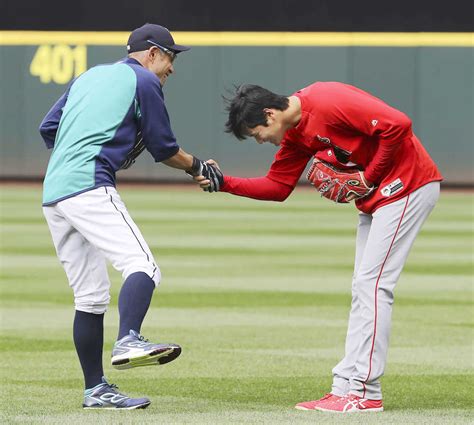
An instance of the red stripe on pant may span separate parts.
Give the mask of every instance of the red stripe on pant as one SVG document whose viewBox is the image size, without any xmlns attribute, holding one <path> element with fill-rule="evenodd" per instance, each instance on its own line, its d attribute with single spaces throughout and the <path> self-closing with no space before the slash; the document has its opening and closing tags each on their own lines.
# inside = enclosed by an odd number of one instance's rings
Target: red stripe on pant
<svg viewBox="0 0 474 425">
<path fill-rule="evenodd" d="M 369 364 L 369 371 L 366 379 L 362 383 L 364 390 L 362 398 L 365 398 L 366 391 L 366 387 L 365 385 L 369 379 L 371 373 L 372 365 L 372 359 L 374 350 L 376 333 L 377 325 L 377 306 L 378 308 L 377 295 L 379 282 L 386 262 L 390 253 L 403 219 L 408 205 L 409 200 L 409 196 L 408 194 L 405 206 L 396 230 L 387 253 L 382 265 L 376 282 L 375 291 L 375 301 L 374 328 L 370 355 Z"/>
</svg>

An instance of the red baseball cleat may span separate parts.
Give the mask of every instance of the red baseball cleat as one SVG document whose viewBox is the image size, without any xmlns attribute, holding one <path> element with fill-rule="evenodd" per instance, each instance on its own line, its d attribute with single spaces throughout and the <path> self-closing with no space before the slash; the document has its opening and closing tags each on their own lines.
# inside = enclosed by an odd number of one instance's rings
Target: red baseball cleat
<svg viewBox="0 0 474 425">
<path fill-rule="evenodd" d="M 383 412 L 383 404 L 382 400 L 372 400 L 361 398 L 351 394 L 349 394 L 331 403 L 326 404 L 315 407 L 315 409 L 320 411 L 334 413 L 347 413 L 370 412 Z"/>
<path fill-rule="evenodd" d="M 296 405 L 295 408 L 299 410 L 315 410 L 320 406 L 324 406 L 328 404 L 332 403 L 342 398 L 342 397 L 329 393 L 325 395 L 325 396 L 318 400 L 312 401 L 303 402 Z"/>
</svg>

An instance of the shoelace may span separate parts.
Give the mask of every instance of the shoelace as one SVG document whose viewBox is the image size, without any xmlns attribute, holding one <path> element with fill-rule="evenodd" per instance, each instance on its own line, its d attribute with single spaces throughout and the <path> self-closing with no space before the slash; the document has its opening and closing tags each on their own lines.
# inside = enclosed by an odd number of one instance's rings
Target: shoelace
<svg viewBox="0 0 474 425">
<path fill-rule="evenodd" d="M 359 408 L 360 402 L 361 399 L 359 397 L 349 394 L 348 394 L 342 398 L 345 400 L 343 401 L 347 404 L 345 405 L 350 404 L 354 407 L 357 408 Z"/>
<path fill-rule="evenodd" d="M 107 388 L 113 391 L 114 392 L 118 393 L 119 388 L 118 387 L 117 385 L 112 383 L 112 384 L 107 382 L 103 382 L 100 386 L 94 387 L 95 388 L 104 389 L 102 388 Z"/>
<path fill-rule="evenodd" d="M 113 392 L 117 393 L 120 391 L 118 391 L 119 389 L 117 385 L 112 383 L 109 383 L 108 385 Z"/>
<path fill-rule="evenodd" d="M 144 338 L 144 336 L 143 336 L 140 334 L 139 333 L 138 338 L 139 340 L 145 342 L 149 342 L 149 340 Z"/>
<path fill-rule="evenodd" d="M 119 387 L 115 384 L 108 384 L 111 390 L 115 393 L 124 397 L 128 397 L 128 396 L 120 392 L 119 391 Z"/>
</svg>

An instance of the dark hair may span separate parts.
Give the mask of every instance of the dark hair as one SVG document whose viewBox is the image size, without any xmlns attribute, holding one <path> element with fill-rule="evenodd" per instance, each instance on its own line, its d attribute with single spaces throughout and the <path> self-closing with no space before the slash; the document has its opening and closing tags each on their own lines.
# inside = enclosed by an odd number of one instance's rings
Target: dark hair
<svg viewBox="0 0 474 425">
<path fill-rule="evenodd" d="M 279 95 L 257 85 L 245 84 L 235 87 L 235 96 L 231 99 L 224 98 L 227 104 L 226 109 L 229 113 L 228 120 L 225 125 L 227 133 L 232 133 L 240 140 L 246 139 L 248 129 L 252 129 L 259 125 L 267 126 L 267 119 L 263 109 L 270 108 L 283 111 L 287 109 L 289 105 L 289 99 L 285 96 Z"/>
</svg>

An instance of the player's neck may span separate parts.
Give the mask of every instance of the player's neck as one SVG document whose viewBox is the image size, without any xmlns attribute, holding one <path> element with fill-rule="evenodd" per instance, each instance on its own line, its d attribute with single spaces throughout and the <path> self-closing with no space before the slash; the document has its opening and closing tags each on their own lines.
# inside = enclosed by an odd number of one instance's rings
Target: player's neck
<svg viewBox="0 0 474 425">
<path fill-rule="evenodd" d="M 301 103 L 300 99 L 296 96 L 291 96 L 287 99 L 289 100 L 289 105 L 285 112 L 285 121 L 287 122 L 288 128 L 296 127 L 301 119 Z"/>
</svg>

